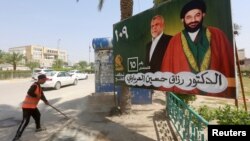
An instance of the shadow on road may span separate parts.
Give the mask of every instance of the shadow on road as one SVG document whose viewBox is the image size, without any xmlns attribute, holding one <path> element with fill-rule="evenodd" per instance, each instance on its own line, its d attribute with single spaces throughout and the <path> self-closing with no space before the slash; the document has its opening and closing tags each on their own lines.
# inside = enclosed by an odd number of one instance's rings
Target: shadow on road
<svg viewBox="0 0 250 141">
<path fill-rule="evenodd" d="M 137 131 L 143 131 L 146 126 L 141 123 L 125 126 L 121 124 L 113 122 L 108 118 L 110 109 L 114 106 L 114 100 L 113 95 L 94 95 L 86 97 L 66 102 L 62 104 L 57 105 L 59 109 L 66 111 L 66 114 L 73 119 L 70 123 L 65 125 L 65 126 L 58 130 L 58 132 L 54 133 L 49 140 L 76 140 L 80 140 L 88 138 L 88 140 L 105 141 L 126 141 L 130 140 L 137 141 L 154 141 L 153 139 L 137 133 Z M 72 115 L 72 112 L 76 109 L 82 111 L 76 115 Z M 132 130 L 128 128 L 134 128 L 135 126 L 137 130 Z M 70 136 L 67 134 L 71 133 Z"/>
<path fill-rule="evenodd" d="M 42 115 L 42 125 L 46 126 L 47 131 L 38 134 L 34 133 L 34 129 L 35 125 L 33 119 L 25 131 L 23 135 L 22 140 L 29 141 L 33 140 L 48 141 L 66 141 L 72 140 L 80 141 L 82 140 L 93 141 L 155 141 L 154 137 L 151 138 L 150 135 L 146 135 L 153 129 L 151 134 L 155 134 L 153 122 L 154 115 L 148 115 L 144 117 L 151 121 L 151 125 L 142 121 L 140 122 L 133 122 L 125 124 L 126 123 L 122 122 L 128 120 L 125 115 L 122 120 L 118 122 L 113 121 L 109 116 L 110 109 L 115 106 L 113 95 L 92 95 L 84 97 L 67 101 L 63 103 L 60 103 L 60 98 L 50 100 L 50 104 L 56 107 L 70 118 L 68 121 L 65 117 L 55 110 L 43 104 L 39 105 L 40 110 Z M 0 127 L 1 138 L 7 141 L 13 137 L 18 125 L 10 127 Z M 19 122 L 21 119 L 21 109 L 18 110 L 11 107 L 7 107 L 8 111 L 13 111 L 15 116 L 19 115 Z M 153 109 L 140 109 L 140 108 L 133 111 L 133 114 L 139 114 L 145 112 L 152 112 Z M 0 105 L 0 109 L 4 109 L 4 105 Z M 121 117 L 114 117 L 117 118 L 122 118 L 123 114 Z"/>
</svg>

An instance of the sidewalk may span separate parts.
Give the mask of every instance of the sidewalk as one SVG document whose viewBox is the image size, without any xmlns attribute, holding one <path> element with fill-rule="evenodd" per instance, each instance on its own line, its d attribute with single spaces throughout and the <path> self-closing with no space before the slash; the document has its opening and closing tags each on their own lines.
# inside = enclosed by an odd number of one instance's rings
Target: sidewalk
<svg viewBox="0 0 250 141">
<path fill-rule="evenodd" d="M 177 141 L 174 130 L 171 126 L 165 115 L 165 95 L 161 93 L 156 93 L 153 98 L 153 104 L 143 105 L 132 105 L 132 114 L 127 115 L 115 116 L 109 117 L 109 110 L 114 106 L 113 99 L 113 95 L 105 95 L 89 96 L 87 103 L 87 109 L 83 110 L 78 116 L 67 121 L 62 127 L 47 138 L 41 140 L 46 141 L 65 141 L 69 140 L 86 141 L 147 141 L 166 141 L 168 140 Z"/>
</svg>

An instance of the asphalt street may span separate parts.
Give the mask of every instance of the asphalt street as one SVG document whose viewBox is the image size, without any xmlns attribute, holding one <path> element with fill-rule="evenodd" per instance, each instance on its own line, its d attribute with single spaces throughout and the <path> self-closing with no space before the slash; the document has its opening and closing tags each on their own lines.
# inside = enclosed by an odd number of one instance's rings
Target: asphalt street
<svg viewBox="0 0 250 141">
<path fill-rule="evenodd" d="M 54 109 L 46 105 L 41 101 L 38 106 L 42 115 L 41 120 L 41 124 L 48 129 L 45 134 L 40 134 L 34 135 L 34 129 L 35 125 L 33 119 L 30 120 L 30 123 L 23 134 L 23 140 L 27 141 L 35 139 L 40 140 L 46 136 L 55 129 L 63 126 L 72 120 L 80 112 L 86 108 L 86 97 L 94 93 L 95 89 L 94 75 L 90 74 L 87 80 L 80 80 L 76 86 L 75 85 L 65 86 L 58 90 L 48 89 L 50 90 L 44 90 L 44 94 L 50 103 L 52 105 L 70 117 L 70 120 L 67 119 L 62 115 Z M 9 141 L 13 138 L 22 118 L 21 103 L 26 95 L 27 91 L 34 81 L 30 78 L 25 79 L 1 80 L 0 83 L 0 92 L 1 96 L 0 101 L 0 137 L 1 141 Z"/>
</svg>

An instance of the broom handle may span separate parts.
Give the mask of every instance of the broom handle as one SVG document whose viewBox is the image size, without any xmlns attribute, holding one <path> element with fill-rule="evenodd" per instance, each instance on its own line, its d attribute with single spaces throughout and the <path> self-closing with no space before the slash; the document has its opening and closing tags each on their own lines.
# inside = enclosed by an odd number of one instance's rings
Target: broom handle
<svg viewBox="0 0 250 141">
<path fill-rule="evenodd" d="M 53 106 L 49 104 L 50 108 L 51 107 L 64 116 L 69 119 L 69 117 L 67 116 L 58 109 Z"/>
</svg>

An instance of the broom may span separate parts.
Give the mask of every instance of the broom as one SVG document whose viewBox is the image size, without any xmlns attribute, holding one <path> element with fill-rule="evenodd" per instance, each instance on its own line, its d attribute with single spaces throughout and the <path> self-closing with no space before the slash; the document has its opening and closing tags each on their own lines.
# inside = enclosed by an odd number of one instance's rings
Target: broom
<svg viewBox="0 0 250 141">
<path fill-rule="evenodd" d="M 58 109 L 53 106 L 49 104 L 47 104 L 61 114 L 68 119 L 71 119 L 67 116 L 65 115 L 67 114 L 65 114 Z"/>
</svg>

